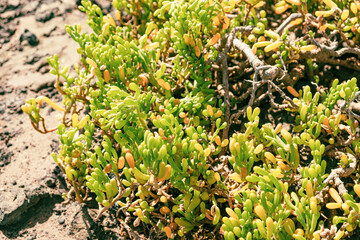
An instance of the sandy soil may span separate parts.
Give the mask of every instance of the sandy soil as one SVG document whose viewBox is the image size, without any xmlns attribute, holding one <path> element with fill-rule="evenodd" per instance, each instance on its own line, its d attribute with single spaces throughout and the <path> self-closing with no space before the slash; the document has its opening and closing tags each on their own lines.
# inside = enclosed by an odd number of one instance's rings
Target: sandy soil
<svg viewBox="0 0 360 240">
<path fill-rule="evenodd" d="M 65 24 L 82 24 L 82 31 L 91 31 L 86 23 L 87 16 L 76 9 L 81 0 L 0 0 L 0 239 L 60 239 L 64 240 L 73 239 L 138 239 L 145 238 L 140 233 L 148 232 L 147 237 L 151 239 L 160 239 L 162 233 L 154 231 L 141 224 L 136 229 L 130 221 L 129 225 L 115 217 L 116 209 L 105 213 L 99 222 L 94 220 L 98 212 L 96 203 L 92 202 L 83 205 L 73 202 L 63 205 L 62 194 L 68 191 L 63 175 L 54 162 L 50 154 L 57 151 L 59 147 L 58 138 L 55 132 L 44 135 L 35 131 L 32 127 L 28 118 L 21 110 L 21 105 L 25 103 L 26 99 L 43 95 L 50 97 L 54 100 L 60 102 L 61 98 L 54 88 L 55 76 L 49 73 L 50 68 L 46 60 L 47 57 L 58 54 L 62 66 L 67 65 L 71 66 L 80 60 L 76 50 L 78 46 L 67 34 L 64 27 Z M 338 78 L 343 81 L 355 77 L 360 78 L 358 72 L 320 64 L 321 76 L 325 82 Z M 44 104 L 41 110 L 49 128 L 57 125 L 56 112 Z M 101 6 L 105 14 L 110 9 L 111 0 L 91 0 Z M 288 116 L 277 115 L 277 120 L 286 126 Z M 299 85 L 308 84 L 308 81 L 301 81 Z"/>
<path fill-rule="evenodd" d="M 61 204 L 63 200 L 61 194 L 67 191 L 62 175 L 51 158 L 50 153 L 58 150 L 59 145 L 56 133 L 40 134 L 33 129 L 28 118 L 21 110 L 21 106 L 28 98 L 43 95 L 51 97 L 60 101 L 60 97 L 54 89 L 53 84 L 56 78 L 48 72 L 50 68 L 46 61 L 47 57 L 57 53 L 63 65 L 71 65 L 79 60 L 76 50 L 77 46 L 67 34 L 64 29 L 64 24 L 76 24 L 81 23 L 84 31 L 89 31 L 86 24 L 87 15 L 77 10 L 77 4 L 81 1 L 71 0 L 0 0 L 0 133 L 0 239 L 116 239 L 115 234 L 117 228 L 111 220 L 93 222 L 97 212 L 95 205 L 91 209 L 91 204 L 84 207 L 75 203 L 71 203 L 65 206 Z M 56 113 L 48 107 L 44 106 L 42 113 L 47 119 L 47 126 L 57 126 Z M 97 1 L 105 10 L 111 5 L 110 1 Z"/>
</svg>

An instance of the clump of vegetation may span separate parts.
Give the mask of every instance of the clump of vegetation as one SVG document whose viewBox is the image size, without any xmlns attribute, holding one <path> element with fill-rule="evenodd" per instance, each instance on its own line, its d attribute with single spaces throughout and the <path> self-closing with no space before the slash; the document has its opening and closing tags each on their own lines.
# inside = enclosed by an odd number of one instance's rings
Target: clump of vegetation
<svg viewBox="0 0 360 240">
<path fill-rule="evenodd" d="M 88 15 L 88 23 L 94 32 L 82 34 L 80 25 L 66 26 L 66 31 L 79 45 L 78 52 L 81 56 L 81 64 L 74 64 L 75 75 L 70 75 L 68 66 L 60 67 L 57 55 L 47 59 L 56 78 L 55 87 L 63 97 L 62 107 L 45 97 L 28 100 L 22 109 L 30 118 L 35 129 L 43 133 L 56 130 L 61 142 L 60 152 L 51 156 L 66 175 L 71 191 L 64 197 L 82 202 L 95 198 L 99 205 L 99 215 L 116 205 L 121 219 L 133 219 L 134 228 L 142 222 L 160 231 L 168 238 L 189 238 L 193 237 L 235 239 L 340 239 L 352 236 L 359 226 L 360 191 L 358 158 L 360 151 L 357 108 L 358 89 L 356 77 L 343 81 L 324 77 L 324 66 L 337 66 L 359 73 L 360 2 L 356 1 L 311 1 L 297 0 L 275 1 L 247 0 L 187 0 L 173 1 L 151 0 L 113 0 L 114 14 L 104 15 L 101 9 L 89 1 L 83 0 L 80 9 Z M 48 130 L 39 109 L 43 101 L 64 114 L 60 123 L 55 129 Z M 124 220 L 120 224 L 131 224 Z"/>
</svg>

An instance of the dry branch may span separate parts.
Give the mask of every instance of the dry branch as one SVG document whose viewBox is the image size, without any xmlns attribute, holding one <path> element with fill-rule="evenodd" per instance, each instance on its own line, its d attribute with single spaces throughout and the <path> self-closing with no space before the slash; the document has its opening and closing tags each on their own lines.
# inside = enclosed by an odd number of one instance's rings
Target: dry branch
<svg viewBox="0 0 360 240">
<path fill-rule="evenodd" d="M 336 152 L 332 155 L 337 156 L 342 156 L 342 154 L 346 154 L 349 160 L 349 166 L 345 168 L 341 167 L 332 170 L 330 174 L 323 182 L 324 184 L 331 185 L 329 184 L 334 184 L 334 186 L 338 188 L 338 191 L 341 196 L 345 193 L 347 193 L 347 190 L 343 182 L 340 178 L 343 177 L 347 177 L 352 174 L 355 170 L 356 169 L 357 161 L 356 157 L 349 153 Z M 325 191 L 328 191 L 329 187 L 325 187 L 315 196 L 320 199 L 323 200 Z"/>
</svg>

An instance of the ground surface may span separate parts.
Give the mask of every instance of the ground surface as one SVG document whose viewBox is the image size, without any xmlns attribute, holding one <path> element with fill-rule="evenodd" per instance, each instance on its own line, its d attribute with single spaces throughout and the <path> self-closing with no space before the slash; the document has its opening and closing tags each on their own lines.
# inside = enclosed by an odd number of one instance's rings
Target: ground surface
<svg viewBox="0 0 360 240">
<path fill-rule="evenodd" d="M 75 203 L 71 203 L 65 206 L 61 204 L 63 200 L 60 195 L 67 191 L 66 186 L 61 180 L 61 175 L 49 153 L 59 150 L 56 133 L 52 133 L 44 135 L 33 130 L 28 118 L 21 110 L 21 106 L 28 98 L 43 95 L 50 96 L 56 99 L 61 100 L 52 86 L 56 77 L 48 73 L 49 69 L 46 58 L 57 53 L 63 65 L 73 65 L 79 58 L 76 52 L 77 46 L 67 34 L 64 29 L 64 24 L 76 24 L 81 23 L 84 31 L 88 30 L 86 26 L 86 15 L 77 10 L 76 0 L 0 0 L 0 132 L 0 239 L 111 239 L 116 228 L 112 222 L 93 222 L 97 212 L 96 208 L 83 207 Z M 46 106 L 41 112 L 47 119 L 48 128 L 56 125 L 56 113 Z M 110 1 L 96 1 L 106 9 L 110 6 Z"/>
<path fill-rule="evenodd" d="M 146 234 L 150 239 L 161 239 L 156 230 L 150 229 L 141 224 L 136 228 L 129 222 L 130 227 L 121 220 L 121 224 L 115 220 L 113 213 L 105 213 L 103 218 L 98 221 L 94 221 L 98 211 L 96 204 L 91 203 L 83 206 L 74 202 L 63 205 L 62 194 L 68 191 L 62 174 L 54 162 L 50 154 L 58 151 L 59 145 L 56 133 L 40 134 L 33 129 L 27 116 L 21 110 L 21 106 L 29 98 L 44 95 L 61 102 L 61 99 L 54 88 L 55 76 L 49 73 L 50 68 L 45 59 L 51 55 L 58 54 L 62 66 L 75 64 L 79 59 L 76 49 L 78 45 L 66 34 L 64 24 L 82 24 L 82 31 L 90 31 L 86 24 L 87 16 L 76 9 L 80 1 L 72 0 L 0 0 L 0 239 L 127 239 L 127 235 L 134 239 L 143 238 L 136 231 Z M 329 83 L 335 78 L 342 80 L 347 80 L 353 77 L 359 78 L 359 73 L 356 71 L 320 64 L 320 74 L 325 83 Z M 48 129 L 58 124 L 56 118 L 57 113 L 44 104 L 42 114 L 46 119 Z M 276 115 L 276 123 L 283 123 L 284 128 L 289 127 L 289 113 Z M 110 9 L 111 0 L 96 0 L 105 13 Z M 309 84 L 309 81 L 299 81 L 298 85 Z M 263 119 L 270 120 L 275 118 L 272 116 Z"/>
</svg>

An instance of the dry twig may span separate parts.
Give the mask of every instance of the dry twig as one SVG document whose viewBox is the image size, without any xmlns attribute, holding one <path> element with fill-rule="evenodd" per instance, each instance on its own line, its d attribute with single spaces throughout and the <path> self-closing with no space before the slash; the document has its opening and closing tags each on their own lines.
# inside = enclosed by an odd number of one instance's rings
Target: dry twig
<svg viewBox="0 0 360 240">
<path fill-rule="evenodd" d="M 347 193 L 347 189 L 346 189 L 344 184 L 340 178 L 343 177 L 347 177 L 355 171 L 357 163 L 356 157 L 351 154 L 347 153 L 338 152 L 334 152 L 334 154 L 332 155 L 342 156 L 342 154 L 346 154 L 349 160 L 349 166 L 345 168 L 341 167 L 332 170 L 330 174 L 323 182 L 324 183 L 330 185 L 330 184 L 334 184 L 338 189 L 338 191 L 341 196 L 345 193 Z M 318 198 L 323 200 L 324 197 L 324 193 L 329 190 L 328 186 L 322 189 L 316 196 Z"/>
</svg>

